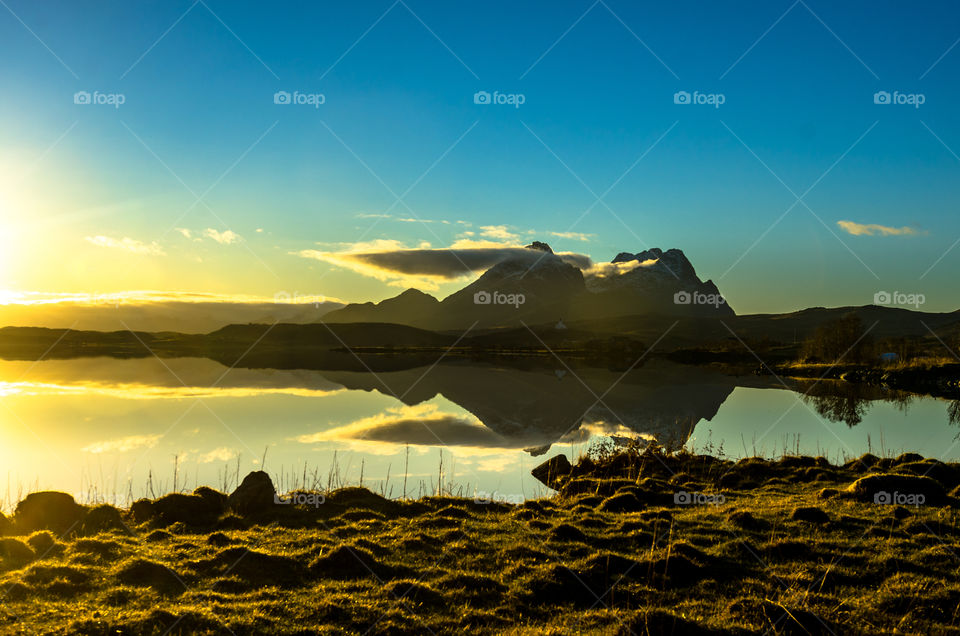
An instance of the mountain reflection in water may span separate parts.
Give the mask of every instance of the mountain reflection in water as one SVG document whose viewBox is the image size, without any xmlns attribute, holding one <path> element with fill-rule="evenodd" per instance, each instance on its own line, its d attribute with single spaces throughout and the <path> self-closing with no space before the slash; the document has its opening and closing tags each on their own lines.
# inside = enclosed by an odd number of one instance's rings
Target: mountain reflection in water
<svg viewBox="0 0 960 636">
<path fill-rule="evenodd" d="M 298 437 L 301 442 L 338 441 L 374 442 L 400 445 L 524 449 L 534 456 L 547 452 L 553 444 L 585 442 L 594 435 L 639 436 L 675 449 L 684 445 L 699 422 L 711 420 L 736 387 L 790 389 L 823 418 L 853 426 L 861 423 L 872 402 L 886 400 L 906 412 L 916 395 L 875 386 L 830 380 L 783 380 L 749 375 L 731 376 L 707 367 L 682 365 L 655 359 L 627 372 L 594 367 L 554 368 L 539 362 L 474 363 L 460 360 L 403 368 L 403 364 L 391 365 L 398 370 L 371 372 L 316 369 L 230 368 L 207 358 L 146 358 L 118 359 L 102 357 L 44 361 L 36 365 L 26 362 L 3 362 L 0 371 L 0 393 L 88 393 L 127 398 L 159 399 L 163 398 L 248 397 L 273 394 L 318 397 L 346 391 L 376 392 L 397 399 L 397 407 L 344 425 L 331 427 L 318 410 L 318 430 Z M 429 402 L 441 395 L 466 413 L 444 412 Z M 949 423 L 960 423 L 960 401 L 949 402 L 947 416 Z"/>
</svg>

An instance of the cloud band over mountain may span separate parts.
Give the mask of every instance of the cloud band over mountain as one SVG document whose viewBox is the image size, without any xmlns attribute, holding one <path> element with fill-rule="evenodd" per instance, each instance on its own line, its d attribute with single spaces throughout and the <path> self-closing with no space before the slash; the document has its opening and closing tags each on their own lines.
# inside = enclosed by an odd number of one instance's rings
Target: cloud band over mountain
<svg viewBox="0 0 960 636">
<path fill-rule="evenodd" d="M 299 256 L 322 261 L 382 280 L 405 285 L 415 282 L 427 288 L 487 270 L 494 265 L 507 259 L 529 260 L 531 264 L 544 256 L 544 252 L 518 246 L 479 241 L 459 241 L 449 248 L 407 248 L 395 241 L 380 241 L 372 245 L 357 246 L 346 251 L 334 252 L 315 250 L 303 250 L 295 253 Z M 589 256 L 576 253 L 557 253 L 557 257 L 574 266 L 583 269 L 591 268 L 592 262 Z"/>
</svg>

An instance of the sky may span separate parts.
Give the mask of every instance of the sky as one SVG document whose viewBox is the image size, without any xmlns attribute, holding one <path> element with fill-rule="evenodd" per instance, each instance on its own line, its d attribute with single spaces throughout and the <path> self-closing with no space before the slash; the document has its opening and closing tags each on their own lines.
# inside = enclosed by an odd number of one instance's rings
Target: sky
<svg viewBox="0 0 960 636">
<path fill-rule="evenodd" d="M 683 249 L 703 279 L 713 279 L 738 313 L 793 311 L 808 306 L 869 305 L 879 291 L 920 296 L 927 312 L 960 309 L 954 277 L 960 262 L 960 120 L 956 106 L 960 99 L 960 7 L 950 2 L 624 2 L 286 2 L 269 5 L 240 1 L 2 0 L 0 9 L 0 291 L 0 301 L 22 294 L 108 294 L 137 290 L 240 296 L 380 300 L 412 284 L 443 297 L 479 273 L 436 276 L 366 266 L 358 255 L 415 249 L 487 249 L 523 245 L 535 239 L 599 262 L 652 247 Z"/>
</svg>

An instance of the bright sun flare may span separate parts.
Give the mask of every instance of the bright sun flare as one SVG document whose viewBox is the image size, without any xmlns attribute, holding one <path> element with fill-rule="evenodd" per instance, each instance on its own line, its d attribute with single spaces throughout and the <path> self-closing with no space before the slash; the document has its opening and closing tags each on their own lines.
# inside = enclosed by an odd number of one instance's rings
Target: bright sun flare
<svg viewBox="0 0 960 636">
<path fill-rule="evenodd" d="M 8 192 L 0 189 L 0 303 L 5 295 L 3 288 L 12 286 L 13 270 L 17 255 L 16 228 L 16 210 L 12 203 Z"/>
</svg>

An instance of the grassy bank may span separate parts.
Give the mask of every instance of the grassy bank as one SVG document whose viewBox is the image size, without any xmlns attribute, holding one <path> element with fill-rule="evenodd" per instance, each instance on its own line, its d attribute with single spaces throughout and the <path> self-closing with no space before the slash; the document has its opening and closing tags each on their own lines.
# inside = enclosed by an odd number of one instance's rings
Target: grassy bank
<svg viewBox="0 0 960 636">
<path fill-rule="evenodd" d="M 251 475 L 231 498 L 211 490 L 138 502 L 129 510 L 75 507 L 51 496 L 28 498 L 11 519 L 0 520 L 0 632 L 107 634 L 518 633 L 701 634 L 960 633 L 960 529 L 956 498 L 960 467 L 908 455 L 895 459 L 867 456 L 837 467 L 820 458 L 746 459 L 736 463 L 687 454 L 669 455 L 655 449 L 584 459 L 571 468 L 558 459 L 540 474 L 559 490 L 555 497 L 517 505 L 443 497 L 393 502 L 361 488 L 343 488 L 298 505 L 273 505 L 262 473 Z"/>
<path fill-rule="evenodd" d="M 922 358 L 888 364 L 871 364 L 791 362 L 758 369 L 758 373 L 773 373 L 782 377 L 829 379 L 835 379 L 856 383 L 887 387 L 893 389 L 956 399 L 960 398 L 960 363 L 952 359 Z"/>
</svg>

